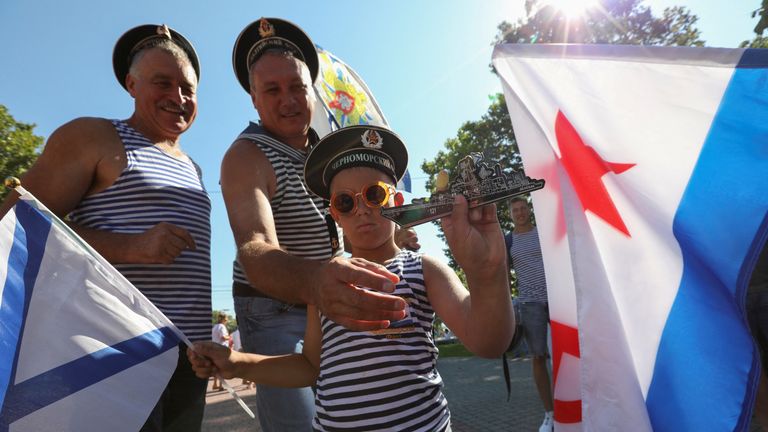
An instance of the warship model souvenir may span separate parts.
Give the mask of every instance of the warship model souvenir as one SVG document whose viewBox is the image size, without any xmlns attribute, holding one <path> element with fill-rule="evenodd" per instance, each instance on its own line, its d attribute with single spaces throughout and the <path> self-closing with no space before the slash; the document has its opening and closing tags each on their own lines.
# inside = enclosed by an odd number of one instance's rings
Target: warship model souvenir
<svg viewBox="0 0 768 432">
<path fill-rule="evenodd" d="M 428 199 L 422 198 L 412 200 L 411 204 L 386 208 L 381 208 L 381 214 L 404 228 L 415 226 L 436 219 L 449 215 L 452 211 L 454 198 L 458 194 L 462 194 L 466 197 L 470 208 L 481 206 L 544 188 L 545 183 L 544 179 L 532 179 L 519 170 L 506 174 L 502 171 L 499 164 L 490 166 L 484 162 L 484 156 L 480 153 L 472 153 L 460 160 L 458 164 L 457 175 L 452 182 L 448 182 L 447 172 L 441 172 L 436 183 L 437 189 Z"/>
</svg>

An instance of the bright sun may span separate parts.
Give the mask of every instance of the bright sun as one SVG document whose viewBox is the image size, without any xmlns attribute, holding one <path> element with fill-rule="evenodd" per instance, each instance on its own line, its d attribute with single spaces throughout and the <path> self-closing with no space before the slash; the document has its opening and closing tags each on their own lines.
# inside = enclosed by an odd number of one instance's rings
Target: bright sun
<svg viewBox="0 0 768 432">
<path fill-rule="evenodd" d="M 543 6 L 549 5 L 562 12 L 567 16 L 573 18 L 583 16 L 588 9 L 597 5 L 599 0 L 546 0 L 542 2 Z"/>
</svg>

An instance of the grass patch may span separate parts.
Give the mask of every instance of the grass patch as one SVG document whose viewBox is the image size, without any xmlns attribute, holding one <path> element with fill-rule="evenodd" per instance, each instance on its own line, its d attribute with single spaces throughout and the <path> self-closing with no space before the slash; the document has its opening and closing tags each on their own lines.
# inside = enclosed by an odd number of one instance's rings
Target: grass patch
<svg viewBox="0 0 768 432">
<path fill-rule="evenodd" d="M 457 343 L 453 344 L 442 344 L 438 345 L 439 353 L 439 357 L 443 358 L 452 357 L 470 357 L 474 355 L 466 349 L 463 344 Z"/>
</svg>

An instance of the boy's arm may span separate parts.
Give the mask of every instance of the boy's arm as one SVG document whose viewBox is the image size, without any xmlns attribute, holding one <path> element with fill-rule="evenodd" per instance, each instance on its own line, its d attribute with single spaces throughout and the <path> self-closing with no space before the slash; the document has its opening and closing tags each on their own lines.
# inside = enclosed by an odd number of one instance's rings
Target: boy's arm
<svg viewBox="0 0 768 432">
<path fill-rule="evenodd" d="M 508 346 L 513 334 L 515 321 L 510 295 L 506 264 L 505 244 L 497 218 L 495 204 L 469 210 L 464 196 L 457 196 L 452 215 L 443 219 L 442 224 L 449 246 L 456 260 L 465 272 L 469 286 L 469 291 L 464 288 L 456 275 L 447 265 L 428 257 L 423 258 L 425 283 L 430 301 L 437 313 L 472 352 L 483 357 L 498 357 Z"/>
<path fill-rule="evenodd" d="M 218 371 L 224 379 L 237 377 L 252 381 L 259 384 L 264 384 L 279 387 L 306 387 L 314 384 L 319 373 L 320 349 L 320 333 L 319 318 L 315 308 L 309 306 L 307 312 L 308 323 L 305 332 L 304 348 L 302 354 L 290 354 L 278 356 L 271 356 L 233 351 L 226 347 L 212 342 L 195 342 L 192 348 L 187 349 L 188 357 L 197 376 L 201 378 L 207 378 L 214 375 Z"/>
</svg>

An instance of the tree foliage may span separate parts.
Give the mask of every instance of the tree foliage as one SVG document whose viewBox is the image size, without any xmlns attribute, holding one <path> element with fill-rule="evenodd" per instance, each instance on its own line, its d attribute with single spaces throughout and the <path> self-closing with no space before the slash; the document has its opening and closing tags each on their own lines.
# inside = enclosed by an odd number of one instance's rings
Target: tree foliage
<svg viewBox="0 0 768 432">
<path fill-rule="evenodd" d="M 23 172 L 35 161 L 38 155 L 38 151 L 43 143 L 43 137 L 34 135 L 33 130 L 36 124 L 29 124 L 16 121 L 5 106 L 0 104 L 0 173 L 3 179 L 9 176 L 20 177 Z M 0 190 L 0 199 L 4 198 L 9 191 L 3 187 Z"/>
<path fill-rule="evenodd" d="M 429 175 L 426 186 L 427 190 L 433 190 L 437 173 L 444 169 L 450 170 L 458 166 L 458 160 L 472 152 L 482 152 L 486 161 L 498 162 L 505 172 L 522 169 L 522 162 L 514 135 L 508 110 L 503 95 L 499 94 L 491 98 L 491 104 L 486 114 L 478 121 L 469 121 L 464 123 L 457 133 L 456 137 L 450 138 L 444 144 L 445 150 L 441 150 L 432 161 L 424 161 L 421 167 L 424 172 Z M 449 259 L 449 265 L 455 269 L 459 269 L 450 253 L 446 248 L 446 254 Z M 511 224 L 507 218 L 503 218 L 503 229 L 511 229 Z M 444 241 L 444 236 L 441 230 L 438 234 Z"/>
<path fill-rule="evenodd" d="M 759 20 L 754 29 L 755 37 L 751 40 L 745 41 L 740 44 L 740 47 L 745 48 L 768 48 L 768 37 L 762 35 L 768 26 L 768 0 L 762 0 L 761 7 L 751 13 L 752 18 L 759 16 Z"/>
<path fill-rule="evenodd" d="M 555 8 L 535 0 L 526 0 L 526 17 L 513 24 L 505 21 L 498 25 L 498 32 L 493 43 L 571 43 L 701 46 L 705 43 L 700 38 L 700 32 L 695 25 L 699 18 L 684 7 L 677 6 L 665 9 L 660 16 L 654 16 L 649 6 L 642 5 L 642 0 L 602 0 L 599 5 L 578 18 L 570 18 Z M 427 182 L 428 191 L 433 188 L 437 173 L 444 168 L 456 168 L 458 160 L 472 152 L 483 153 L 487 161 L 498 161 L 505 171 L 522 169 L 522 162 L 503 95 L 493 96 L 489 109 L 478 121 L 467 121 L 460 127 L 455 137 L 446 140 L 444 147 L 433 160 L 424 162 L 420 168 L 430 176 Z M 499 216 L 503 229 L 508 232 L 513 226 L 509 217 L 507 205 L 499 204 Z M 450 266 L 459 270 L 450 252 L 445 249 Z M 445 238 L 441 230 L 439 237 Z"/>
</svg>

